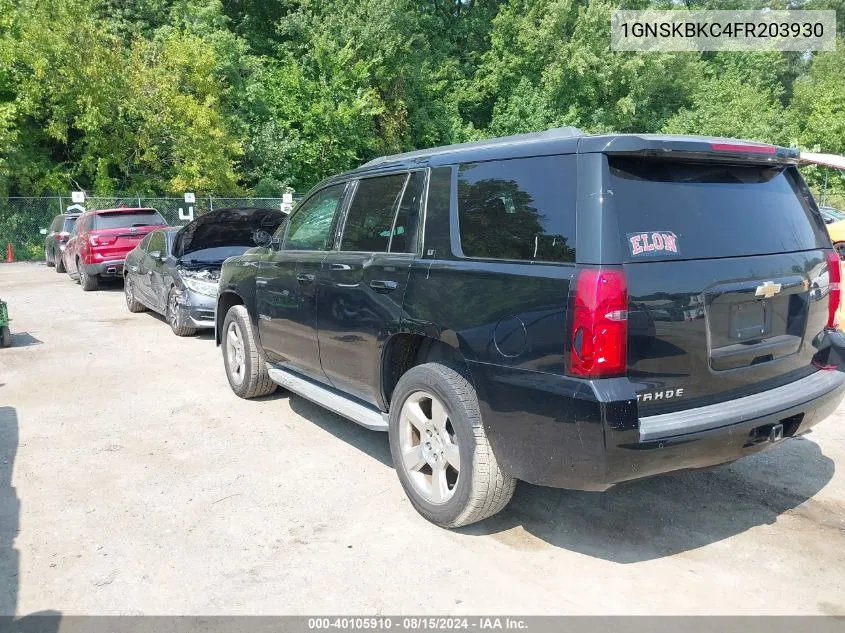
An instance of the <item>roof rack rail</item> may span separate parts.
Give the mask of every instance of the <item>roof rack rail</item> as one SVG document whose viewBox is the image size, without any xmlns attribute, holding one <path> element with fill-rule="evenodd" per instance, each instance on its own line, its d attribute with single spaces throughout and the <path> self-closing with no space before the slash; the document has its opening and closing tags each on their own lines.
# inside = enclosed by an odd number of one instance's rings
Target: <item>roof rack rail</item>
<svg viewBox="0 0 845 633">
<path fill-rule="evenodd" d="M 520 134 L 477 141 L 456 144 L 425 149 L 380 157 L 363 164 L 359 169 L 369 168 L 398 160 L 404 160 L 458 151 L 488 147 L 493 147 L 511 144 L 571 138 L 585 135 L 583 131 L 572 126 L 547 129 L 543 131 Z"/>
</svg>

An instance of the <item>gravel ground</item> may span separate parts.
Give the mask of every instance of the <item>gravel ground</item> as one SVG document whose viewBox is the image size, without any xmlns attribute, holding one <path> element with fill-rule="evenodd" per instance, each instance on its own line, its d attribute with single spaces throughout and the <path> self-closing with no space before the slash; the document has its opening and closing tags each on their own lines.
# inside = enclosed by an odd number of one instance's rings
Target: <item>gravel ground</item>
<svg viewBox="0 0 845 633">
<path fill-rule="evenodd" d="M 231 393 L 211 334 L 177 339 L 160 317 L 127 312 L 120 284 L 87 294 L 65 276 L 39 264 L 0 264 L 0 296 L 9 302 L 14 336 L 12 349 L 0 349 L 0 614 L 26 614 L 47 609 L 67 614 L 377 614 L 808 613 L 845 614 L 845 456 L 842 408 L 805 439 L 795 439 L 731 465 L 631 484 L 602 494 L 571 492 L 521 485 L 507 511 L 484 523 L 450 533 L 421 520 L 405 498 L 392 467 L 386 435 L 367 431 L 302 399 L 281 393 L 259 401 L 242 401 Z"/>
</svg>

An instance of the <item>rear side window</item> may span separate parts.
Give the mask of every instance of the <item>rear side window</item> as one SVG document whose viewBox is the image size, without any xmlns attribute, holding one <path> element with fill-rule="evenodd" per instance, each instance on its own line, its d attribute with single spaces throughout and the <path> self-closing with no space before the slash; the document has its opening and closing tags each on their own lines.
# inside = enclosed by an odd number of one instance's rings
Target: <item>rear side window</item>
<svg viewBox="0 0 845 633">
<path fill-rule="evenodd" d="M 794 168 L 779 166 L 725 165 L 714 163 L 680 163 L 661 160 L 626 157 L 610 157 L 610 189 L 618 218 L 624 254 L 628 262 L 658 259 L 692 259 L 756 255 L 824 248 L 826 241 L 801 191 Z"/>
<path fill-rule="evenodd" d="M 530 261 L 575 262 L 575 188 L 576 168 L 574 156 L 548 156 L 464 164 L 460 166 L 458 181 L 458 214 L 461 246 L 464 256 L 471 257 Z"/>
<path fill-rule="evenodd" d="M 340 247 L 344 251 L 387 252 L 389 244 L 398 202 L 404 188 L 408 175 L 404 173 L 386 176 L 362 179 L 359 183 L 348 212 Z"/>
<path fill-rule="evenodd" d="M 94 223 L 92 230 L 98 230 L 122 228 L 150 226 L 155 225 L 166 225 L 167 223 L 157 211 L 140 211 L 138 212 L 129 212 L 98 214 L 95 216 Z"/>
<path fill-rule="evenodd" d="M 390 249 L 391 252 L 416 252 L 417 246 L 417 235 L 421 210 L 421 201 L 423 196 L 425 183 L 425 172 L 421 171 L 412 172 L 406 186 L 397 212 Z"/>
<path fill-rule="evenodd" d="M 55 232 L 60 232 L 62 226 L 63 216 L 57 216 L 52 222 L 50 226 L 50 231 Z"/>
</svg>

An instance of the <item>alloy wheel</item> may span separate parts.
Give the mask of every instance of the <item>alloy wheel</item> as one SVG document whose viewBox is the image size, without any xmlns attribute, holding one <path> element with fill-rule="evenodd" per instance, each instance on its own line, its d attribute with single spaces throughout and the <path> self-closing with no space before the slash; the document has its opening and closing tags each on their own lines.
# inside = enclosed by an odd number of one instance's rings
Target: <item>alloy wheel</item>
<svg viewBox="0 0 845 633">
<path fill-rule="evenodd" d="M 399 427 L 399 444 L 402 456 L 402 464 L 414 489 L 427 500 L 434 504 L 444 504 L 454 495 L 460 473 L 460 452 L 456 434 L 447 411 L 441 401 L 434 395 L 425 391 L 416 391 L 406 399 L 400 412 Z"/>
<path fill-rule="evenodd" d="M 178 306 L 175 292 L 171 292 L 169 299 L 169 319 L 171 326 L 175 329 L 179 329 L 179 323 Z"/>
<path fill-rule="evenodd" d="M 233 382 L 239 385 L 243 383 L 245 376 L 245 352 L 242 333 L 237 323 L 233 321 L 229 324 L 226 334 L 226 352 L 228 363 L 229 372 Z"/>
</svg>

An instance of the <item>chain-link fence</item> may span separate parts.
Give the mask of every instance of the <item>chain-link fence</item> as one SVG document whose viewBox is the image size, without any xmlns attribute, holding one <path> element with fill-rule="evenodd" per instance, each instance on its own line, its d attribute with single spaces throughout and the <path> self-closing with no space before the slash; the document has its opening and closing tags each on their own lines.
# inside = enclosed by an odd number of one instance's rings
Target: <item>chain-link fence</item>
<svg viewBox="0 0 845 633">
<path fill-rule="evenodd" d="M 7 248 L 11 243 L 16 260 L 40 260 L 44 258 L 44 238 L 39 231 L 49 227 L 54 217 L 58 214 L 86 210 L 116 208 L 121 206 L 132 207 L 149 207 L 157 209 L 168 223 L 174 226 L 184 225 L 188 221 L 180 218 L 180 209 L 185 215 L 192 206 L 194 217 L 215 209 L 236 207 L 283 208 L 283 199 L 262 197 L 240 198 L 197 197 L 195 203 L 187 204 L 183 198 L 123 196 L 115 197 L 89 196 L 82 205 L 74 205 L 70 197 L 59 196 L 55 197 L 22 197 L 0 198 L 0 262 L 5 259 Z M 294 202 L 302 196 L 294 194 Z"/>
<path fill-rule="evenodd" d="M 44 239 L 39 230 L 48 228 L 53 218 L 60 213 L 79 211 L 68 196 L 51 197 L 22 197 L 0 198 L 0 261 L 4 261 L 8 244 L 12 245 L 16 260 L 40 260 L 44 258 Z M 197 197 L 195 204 L 187 205 L 183 198 L 122 196 L 114 197 L 92 196 L 87 198 L 82 206 L 87 210 L 115 208 L 123 205 L 129 207 L 152 207 L 159 211 L 169 224 L 176 226 L 185 224 L 186 220 L 180 219 L 180 209 L 187 213 L 189 205 L 193 207 L 194 216 L 216 209 L 235 207 L 281 208 L 284 200 L 280 197 L 226 198 L 209 196 Z M 845 211 L 845 196 L 834 190 L 817 190 L 813 188 L 813 192 L 819 204 L 827 204 Z M 293 194 L 294 201 L 300 199 L 301 195 Z"/>
</svg>

